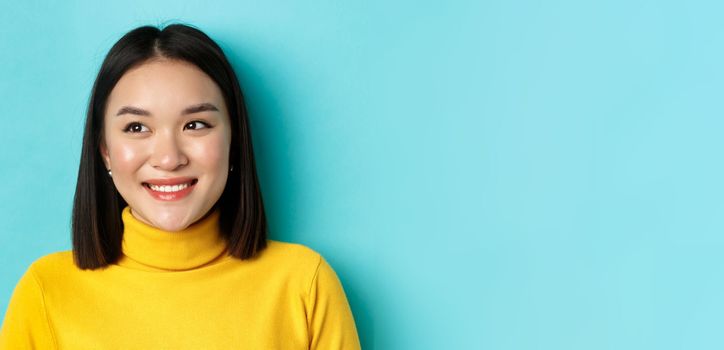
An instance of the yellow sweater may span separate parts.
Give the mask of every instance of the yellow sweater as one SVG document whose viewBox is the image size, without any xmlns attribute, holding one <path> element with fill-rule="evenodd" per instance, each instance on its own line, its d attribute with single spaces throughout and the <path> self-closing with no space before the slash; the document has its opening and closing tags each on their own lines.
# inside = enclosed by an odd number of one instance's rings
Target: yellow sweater
<svg viewBox="0 0 724 350">
<path fill-rule="evenodd" d="M 0 333 L 0 349 L 286 349 L 359 349 L 360 345 L 353 317 L 339 278 L 321 255 L 302 245 L 269 240 L 268 247 L 253 260 L 241 260 L 225 255 L 225 244 L 218 231 L 219 211 L 215 211 L 182 232 L 168 232 L 157 229 L 135 219 L 127 206 L 121 215 L 124 224 L 123 255 L 119 262 L 99 270 L 80 270 L 74 265 L 71 251 L 61 251 L 44 256 L 33 262 L 16 286 L 10 301 Z"/>
</svg>

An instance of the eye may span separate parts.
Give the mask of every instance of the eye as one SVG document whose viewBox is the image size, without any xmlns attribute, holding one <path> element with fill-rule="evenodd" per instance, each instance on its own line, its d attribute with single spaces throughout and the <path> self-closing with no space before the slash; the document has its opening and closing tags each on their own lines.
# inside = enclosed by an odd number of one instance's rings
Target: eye
<svg viewBox="0 0 724 350">
<path fill-rule="evenodd" d="M 132 122 L 127 125 L 123 130 L 124 132 L 129 133 L 139 133 L 144 131 L 148 131 L 148 128 L 143 125 L 143 124 L 136 122 Z"/>
<path fill-rule="evenodd" d="M 200 121 L 194 121 L 187 123 L 184 128 L 184 129 L 188 128 L 194 130 L 198 130 L 206 128 L 210 128 L 210 125 L 204 122 Z"/>
</svg>

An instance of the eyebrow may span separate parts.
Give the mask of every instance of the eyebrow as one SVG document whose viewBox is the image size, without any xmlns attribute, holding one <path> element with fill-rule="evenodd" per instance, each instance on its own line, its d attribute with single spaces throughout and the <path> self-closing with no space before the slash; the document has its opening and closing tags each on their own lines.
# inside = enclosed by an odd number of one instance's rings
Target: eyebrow
<svg viewBox="0 0 724 350">
<path fill-rule="evenodd" d="M 196 113 L 207 111 L 219 111 L 219 109 L 214 105 L 210 103 L 202 103 L 194 105 L 185 108 L 181 113 L 182 115 L 186 115 Z M 116 117 L 125 114 L 129 114 L 141 116 L 151 116 L 151 113 L 149 111 L 139 108 L 131 106 L 124 106 L 117 111 Z"/>
</svg>

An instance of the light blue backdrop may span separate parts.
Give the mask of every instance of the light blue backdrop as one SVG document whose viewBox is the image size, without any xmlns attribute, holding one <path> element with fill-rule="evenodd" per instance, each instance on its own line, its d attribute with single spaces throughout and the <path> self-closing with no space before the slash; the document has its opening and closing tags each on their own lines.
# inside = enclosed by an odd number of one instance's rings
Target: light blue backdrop
<svg viewBox="0 0 724 350">
<path fill-rule="evenodd" d="M 303 243 L 324 254 L 338 273 L 349 297 L 365 349 L 712 349 L 724 347 L 724 201 L 722 150 L 724 143 L 724 24 L 720 2 L 594 1 L 268 1 L 4 2 L 0 7 L 0 184 L 0 312 L 4 312 L 15 282 L 33 260 L 49 252 L 70 249 L 69 223 L 86 105 L 94 76 L 109 47 L 133 26 L 181 21 L 199 26 L 223 46 L 236 68 L 246 92 L 263 191 L 274 239 Z"/>
</svg>

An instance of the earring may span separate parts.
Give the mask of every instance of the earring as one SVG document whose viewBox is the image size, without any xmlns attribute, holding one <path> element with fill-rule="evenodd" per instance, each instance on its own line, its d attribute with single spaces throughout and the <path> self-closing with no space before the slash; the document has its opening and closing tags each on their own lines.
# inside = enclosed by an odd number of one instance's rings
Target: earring
<svg viewBox="0 0 724 350">
<path fill-rule="evenodd" d="M 110 169 L 108 169 L 108 175 L 111 176 L 112 176 L 112 173 Z"/>
<path fill-rule="evenodd" d="M 229 171 L 232 172 L 233 170 L 233 165 L 231 165 Z"/>
</svg>

